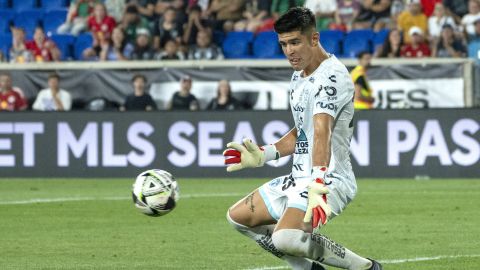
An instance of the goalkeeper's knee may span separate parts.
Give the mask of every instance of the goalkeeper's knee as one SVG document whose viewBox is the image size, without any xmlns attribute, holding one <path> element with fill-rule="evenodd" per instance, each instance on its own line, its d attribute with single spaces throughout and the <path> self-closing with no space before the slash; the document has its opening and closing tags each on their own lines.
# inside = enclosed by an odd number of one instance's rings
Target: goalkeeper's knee
<svg viewBox="0 0 480 270">
<path fill-rule="evenodd" d="M 250 232 L 250 228 L 233 220 L 230 214 L 230 210 L 228 210 L 226 216 L 227 221 L 232 225 L 232 227 L 241 233 L 246 235 Z"/>
<path fill-rule="evenodd" d="M 305 255 L 302 247 L 304 242 L 308 239 L 308 234 L 305 234 L 304 231 L 297 229 L 281 229 L 273 233 L 272 238 L 273 243 L 276 248 L 280 251 L 288 255 L 295 256 L 305 257 Z"/>
</svg>

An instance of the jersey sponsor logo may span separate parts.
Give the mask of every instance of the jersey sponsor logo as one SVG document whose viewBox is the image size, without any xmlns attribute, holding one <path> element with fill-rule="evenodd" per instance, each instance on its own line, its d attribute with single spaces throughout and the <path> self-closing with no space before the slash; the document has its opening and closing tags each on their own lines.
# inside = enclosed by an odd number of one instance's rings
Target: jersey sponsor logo
<svg viewBox="0 0 480 270">
<path fill-rule="evenodd" d="M 332 82 L 336 83 L 336 75 L 332 75 L 327 78 Z"/>
<path fill-rule="evenodd" d="M 292 80 L 295 81 L 299 80 L 298 79 L 298 75 L 294 75 Z"/>
<path fill-rule="evenodd" d="M 277 178 L 273 180 L 269 183 L 269 186 L 274 187 L 278 186 L 279 185 L 281 180 L 280 178 Z"/>
<path fill-rule="evenodd" d="M 317 92 L 314 97 L 316 98 L 319 97 L 320 94 L 323 88 L 323 87 L 324 86 L 320 85 Z"/>
<path fill-rule="evenodd" d="M 268 229 L 266 233 L 266 234 L 256 241 L 258 245 L 267 251 L 271 253 L 275 256 L 280 258 L 284 256 L 284 254 L 275 247 L 272 241 L 272 234 Z"/>
<path fill-rule="evenodd" d="M 300 129 L 300 133 L 297 139 L 295 150 L 295 154 L 307 154 L 309 153 L 308 149 L 309 145 L 307 138 L 303 130 L 304 129 Z"/>
<path fill-rule="evenodd" d="M 327 109 L 332 111 L 336 113 L 338 109 L 338 106 L 332 103 L 317 102 L 316 105 L 316 106 L 321 108 L 322 109 Z"/>
<path fill-rule="evenodd" d="M 324 88 L 328 96 L 335 96 L 337 92 L 336 88 L 332 86 L 324 86 Z"/>
<path fill-rule="evenodd" d="M 289 188 L 293 186 L 294 187 L 296 186 L 295 179 L 291 176 L 293 175 L 288 175 L 290 176 L 285 177 L 282 184 L 283 184 L 282 189 L 282 191 L 284 191 Z"/>
<path fill-rule="evenodd" d="M 303 166 L 303 164 L 294 164 L 293 167 L 296 171 L 304 171 Z"/>
<path fill-rule="evenodd" d="M 301 106 L 298 104 L 294 106 L 293 109 L 295 112 L 304 112 L 305 108 Z"/>
</svg>

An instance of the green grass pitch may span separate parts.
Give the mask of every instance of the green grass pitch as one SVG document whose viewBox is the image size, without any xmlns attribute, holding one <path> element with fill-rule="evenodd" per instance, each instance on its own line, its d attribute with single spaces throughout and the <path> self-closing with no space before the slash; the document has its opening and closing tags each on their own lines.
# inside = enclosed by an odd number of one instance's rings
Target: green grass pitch
<svg viewBox="0 0 480 270">
<path fill-rule="evenodd" d="M 131 179 L 1 179 L 0 187 L 0 269 L 284 269 L 282 261 L 265 252 L 253 242 L 232 229 L 225 220 L 225 214 L 229 206 L 267 180 L 237 179 L 219 179 L 213 180 L 179 179 L 182 198 L 173 212 L 163 217 L 148 217 L 137 212 L 130 199 Z M 384 261 L 384 269 L 429 269 L 433 270 L 450 269 L 480 269 L 480 181 L 451 179 L 422 181 L 408 180 L 362 180 L 358 181 L 359 193 L 344 213 L 330 222 L 323 231 L 326 235 L 360 254 Z"/>
</svg>

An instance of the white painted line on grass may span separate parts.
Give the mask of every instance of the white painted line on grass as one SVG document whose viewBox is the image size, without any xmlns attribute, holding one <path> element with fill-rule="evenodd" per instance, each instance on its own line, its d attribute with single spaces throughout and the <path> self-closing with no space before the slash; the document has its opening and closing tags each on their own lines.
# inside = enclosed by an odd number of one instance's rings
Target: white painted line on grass
<svg viewBox="0 0 480 270">
<path fill-rule="evenodd" d="M 26 200 L 4 201 L 0 201 L 0 205 L 19 205 L 25 204 L 48 203 L 74 202 L 79 201 L 113 201 L 130 200 L 132 197 L 62 197 L 58 198 L 34 198 Z M 231 193 L 203 194 L 190 194 L 180 195 L 180 199 L 203 198 L 228 197 L 236 197 L 245 195 L 248 193 Z"/>
<path fill-rule="evenodd" d="M 480 254 L 474 254 L 470 255 L 445 255 L 430 257 L 422 257 L 403 259 L 378 260 L 383 264 L 400 264 L 410 262 L 432 261 L 436 260 L 449 259 L 470 258 L 475 258 L 480 257 Z M 286 269 L 290 269 L 290 267 L 286 266 L 261 266 L 263 267 L 249 268 L 243 270 L 273 270 Z"/>
</svg>

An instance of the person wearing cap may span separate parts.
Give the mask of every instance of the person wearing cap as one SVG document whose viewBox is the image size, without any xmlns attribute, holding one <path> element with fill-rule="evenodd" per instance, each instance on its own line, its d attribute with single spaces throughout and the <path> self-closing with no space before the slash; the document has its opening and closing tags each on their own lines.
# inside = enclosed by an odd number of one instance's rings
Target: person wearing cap
<svg viewBox="0 0 480 270">
<path fill-rule="evenodd" d="M 199 104 L 197 99 L 191 92 L 192 84 L 192 80 L 190 76 L 185 76 L 181 78 L 180 86 L 180 90 L 173 95 L 171 100 L 168 105 L 168 110 L 186 110 L 195 111 L 199 109 Z"/>
<path fill-rule="evenodd" d="M 138 10 L 137 6 L 130 5 L 126 8 L 124 17 L 122 21 L 121 26 L 124 31 L 126 35 L 126 40 L 131 43 L 135 43 L 137 34 L 137 30 L 142 29 L 148 29 L 149 25 L 148 20 L 141 16 Z"/>
<path fill-rule="evenodd" d="M 417 27 L 421 30 L 422 34 L 427 33 L 428 21 L 426 15 L 422 13 L 422 8 L 420 4 L 419 0 L 408 0 L 408 8 L 401 13 L 398 17 L 397 25 L 400 30 L 404 32 L 404 42 L 408 44 L 411 42 L 409 31 L 413 26 Z"/>
<path fill-rule="evenodd" d="M 400 54 L 402 57 L 417 58 L 424 57 L 428 57 L 431 55 L 431 51 L 428 45 L 424 40 L 423 32 L 418 26 L 412 26 L 408 32 L 409 37 L 411 41 L 410 44 L 404 45 L 402 49 Z"/>
<path fill-rule="evenodd" d="M 151 43 L 150 33 L 148 29 L 144 28 L 141 28 L 136 30 L 136 39 L 133 52 L 132 52 L 131 56 L 131 60 L 152 60 L 154 57 L 155 53 Z"/>
<path fill-rule="evenodd" d="M 456 38 L 454 34 L 454 30 L 452 26 L 446 23 L 442 28 L 441 36 L 437 41 L 432 51 L 432 56 L 437 57 L 466 57 L 466 49 L 463 43 L 460 39 Z"/>
</svg>

